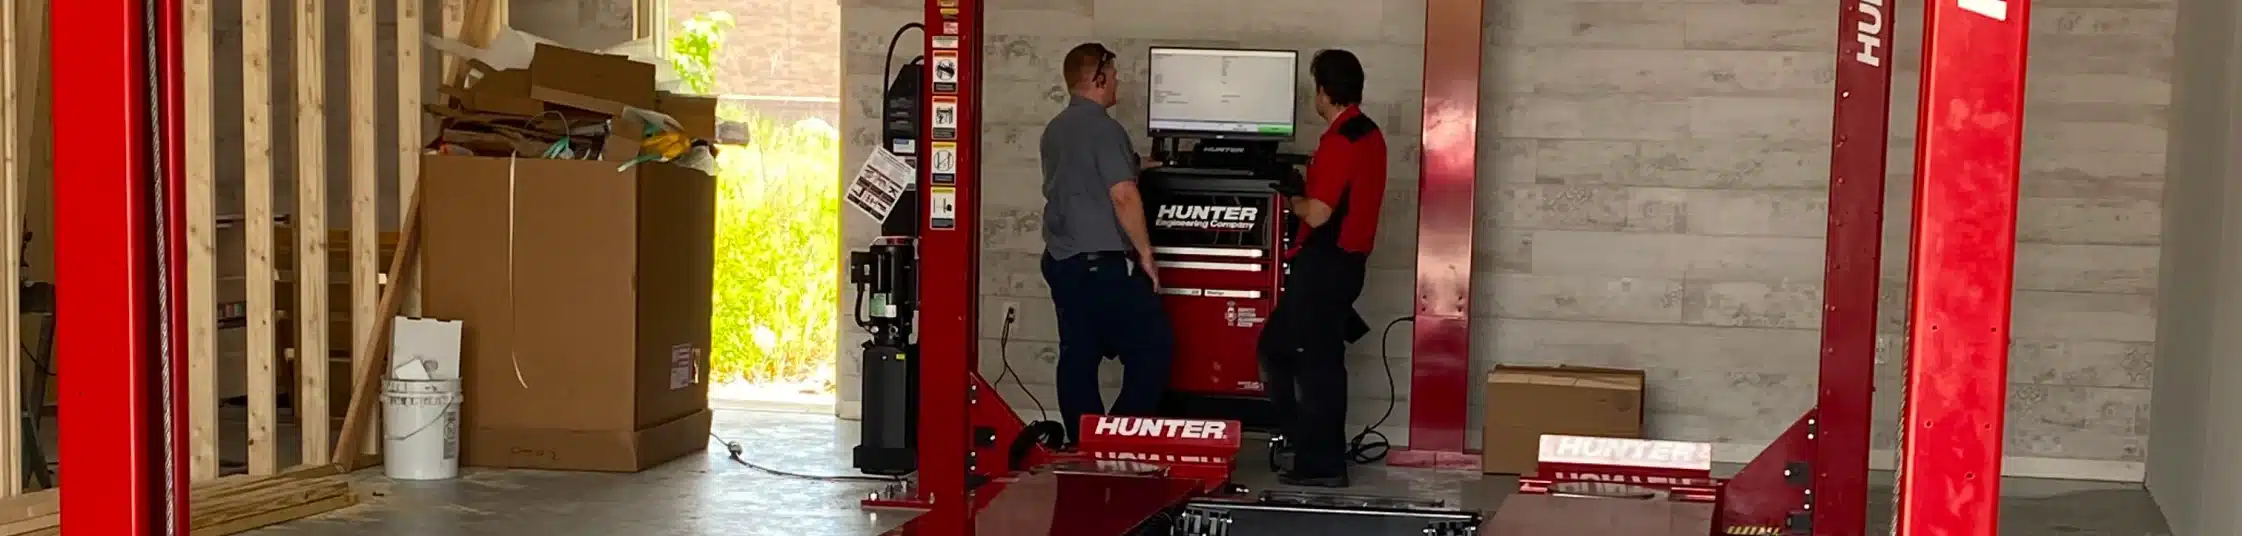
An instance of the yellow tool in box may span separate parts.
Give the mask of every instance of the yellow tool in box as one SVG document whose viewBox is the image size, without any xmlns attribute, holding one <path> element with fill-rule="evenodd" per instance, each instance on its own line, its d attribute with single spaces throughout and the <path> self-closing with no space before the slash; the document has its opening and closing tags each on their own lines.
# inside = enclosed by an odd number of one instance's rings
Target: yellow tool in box
<svg viewBox="0 0 2242 536">
<path fill-rule="evenodd" d="M 675 131 L 663 131 L 652 134 L 641 142 L 640 159 L 645 159 L 657 161 L 669 161 L 685 155 L 691 148 L 694 140 L 682 133 Z"/>
<path fill-rule="evenodd" d="M 646 162 L 667 162 L 684 167 L 714 174 L 714 146 L 685 134 L 673 119 L 658 113 L 633 109 L 645 125 L 638 155 L 618 168 L 618 172 Z"/>
</svg>

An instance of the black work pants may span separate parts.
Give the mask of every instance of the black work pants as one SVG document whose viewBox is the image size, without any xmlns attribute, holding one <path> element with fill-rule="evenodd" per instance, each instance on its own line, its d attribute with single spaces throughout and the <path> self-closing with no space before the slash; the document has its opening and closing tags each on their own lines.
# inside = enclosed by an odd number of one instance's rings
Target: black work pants
<svg viewBox="0 0 2242 536">
<path fill-rule="evenodd" d="M 1344 474 L 1348 458 L 1345 431 L 1348 391 L 1345 346 L 1368 330 L 1352 306 L 1363 290 L 1367 256 L 1331 248 L 1308 248 L 1294 257 L 1277 305 L 1265 325 L 1258 346 L 1265 385 L 1284 434 L 1294 447 L 1294 473 L 1305 478 L 1328 477 Z"/>
<path fill-rule="evenodd" d="M 1070 444 L 1079 440 L 1081 417 L 1087 414 L 1106 414 L 1099 383 L 1099 364 L 1108 357 L 1117 357 L 1123 365 L 1123 387 L 1111 410 L 1112 415 L 1151 416 L 1157 412 L 1169 380 L 1174 350 L 1173 329 L 1149 277 L 1121 252 L 1096 252 L 1056 259 L 1047 254 L 1042 257 L 1042 272 L 1050 288 L 1058 322 L 1060 344 L 1055 382 L 1062 416 Z"/>
</svg>

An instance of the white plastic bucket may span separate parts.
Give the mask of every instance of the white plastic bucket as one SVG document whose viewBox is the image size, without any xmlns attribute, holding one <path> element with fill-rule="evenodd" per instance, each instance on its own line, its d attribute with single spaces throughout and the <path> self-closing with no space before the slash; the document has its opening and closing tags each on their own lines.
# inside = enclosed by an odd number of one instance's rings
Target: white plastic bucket
<svg viewBox="0 0 2242 536">
<path fill-rule="evenodd" d="M 384 403 L 386 444 L 384 464 L 389 478 L 403 480 L 442 480 L 457 477 L 460 457 L 459 414 L 464 397 L 459 379 L 423 380 L 392 379 L 386 379 L 382 399 Z"/>
</svg>

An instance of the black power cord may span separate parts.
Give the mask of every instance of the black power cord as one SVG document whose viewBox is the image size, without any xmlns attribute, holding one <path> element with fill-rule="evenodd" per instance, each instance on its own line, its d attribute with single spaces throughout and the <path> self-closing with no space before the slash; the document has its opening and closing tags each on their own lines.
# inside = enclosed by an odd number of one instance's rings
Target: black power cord
<svg viewBox="0 0 2242 536">
<path fill-rule="evenodd" d="M 1389 342 L 1392 328 L 1406 322 L 1413 323 L 1415 317 L 1402 317 L 1394 320 L 1385 326 L 1380 339 L 1381 351 L 1381 364 L 1385 372 L 1388 385 L 1388 399 L 1384 413 L 1376 422 L 1366 427 L 1350 440 L 1349 455 L 1356 464 L 1369 464 L 1382 461 L 1391 450 L 1390 439 L 1378 429 L 1389 420 L 1397 405 L 1397 385 L 1392 365 Z"/>
<path fill-rule="evenodd" d="M 998 347 L 1002 369 L 994 384 L 1001 385 L 1007 377 L 1013 378 L 1015 384 L 1031 401 L 1037 408 L 1037 423 L 1049 419 L 1048 410 L 1024 383 L 1024 378 L 1014 370 L 1010 361 L 1008 352 L 1009 338 L 1012 328 L 1016 322 L 1016 307 L 1007 307 L 1004 322 L 1000 330 L 999 347 Z"/>
<path fill-rule="evenodd" d="M 779 470 L 747 461 L 744 457 L 744 448 L 740 443 L 727 440 L 711 432 L 710 437 L 716 442 L 724 446 L 728 452 L 730 460 L 747 467 L 778 476 L 816 481 L 850 483 L 878 483 L 882 484 L 900 482 L 902 478 L 891 478 L 864 476 L 814 475 Z"/>
</svg>

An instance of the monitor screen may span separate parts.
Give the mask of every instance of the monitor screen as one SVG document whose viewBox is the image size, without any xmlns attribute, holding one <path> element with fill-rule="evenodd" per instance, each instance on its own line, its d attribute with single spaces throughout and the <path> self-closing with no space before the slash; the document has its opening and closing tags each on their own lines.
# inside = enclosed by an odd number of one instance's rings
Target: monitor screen
<svg viewBox="0 0 2242 536">
<path fill-rule="evenodd" d="M 1298 52 L 1292 51 L 1172 48 L 1151 48 L 1149 56 L 1148 127 L 1154 134 L 1206 136 L 1232 138 L 1290 139 L 1296 126 L 1297 68 Z"/>
</svg>

